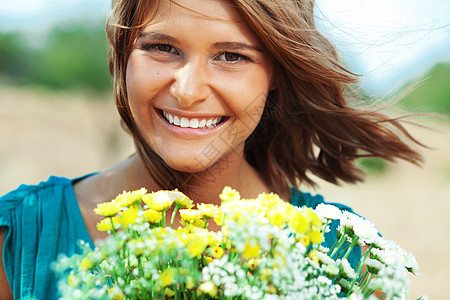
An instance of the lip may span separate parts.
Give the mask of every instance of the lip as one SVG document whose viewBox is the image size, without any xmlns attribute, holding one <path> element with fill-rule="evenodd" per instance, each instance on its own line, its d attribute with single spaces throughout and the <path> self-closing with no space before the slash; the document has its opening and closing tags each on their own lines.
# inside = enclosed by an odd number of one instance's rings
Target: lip
<svg viewBox="0 0 450 300">
<path fill-rule="evenodd" d="M 154 112 L 158 117 L 162 124 L 164 126 L 173 134 L 177 136 L 182 138 L 187 139 L 201 138 L 213 134 L 223 128 L 230 121 L 230 117 L 226 116 L 215 116 L 218 117 L 225 117 L 225 119 L 214 127 L 210 128 L 200 128 L 182 127 L 171 124 L 162 116 L 162 109 L 154 108 Z M 182 113 L 175 113 L 168 110 L 163 110 L 173 114 L 191 119 L 192 118 L 200 118 L 198 119 L 207 118 L 215 118 L 211 115 L 197 115 Z"/>
</svg>

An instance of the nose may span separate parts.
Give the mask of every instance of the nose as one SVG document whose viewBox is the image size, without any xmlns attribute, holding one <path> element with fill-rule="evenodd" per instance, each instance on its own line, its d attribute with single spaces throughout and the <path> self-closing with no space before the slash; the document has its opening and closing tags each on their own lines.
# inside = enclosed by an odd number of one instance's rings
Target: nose
<svg viewBox="0 0 450 300">
<path fill-rule="evenodd" d="M 211 90 L 208 84 L 204 66 L 200 61 L 193 61 L 185 64 L 175 71 L 174 80 L 170 88 L 170 93 L 177 99 L 181 106 L 186 107 L 191 106 L 200 101 L 206 100 L 210 96 Z"/>
</svg>

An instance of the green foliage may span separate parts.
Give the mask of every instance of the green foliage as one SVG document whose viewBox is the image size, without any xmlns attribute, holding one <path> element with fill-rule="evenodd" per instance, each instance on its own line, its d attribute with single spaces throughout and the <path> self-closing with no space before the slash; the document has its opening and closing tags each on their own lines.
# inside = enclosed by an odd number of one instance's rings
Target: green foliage
<svg viewBox="0 0 450 300">
<path fill-rule="evenodd" d="M 111 80 L 108 72 L 107 59 L 107 49 L 105 33 L 103 28 L 99 27 L 90 28 L 79 25 L 75 25 L 64 29 L 55 28 L 50 32 L 44 46 L 38 49 L 27 47 L 20 33 L 0 34 L 0 55 L 2 59 L 0 63 L 0 75 L 18 84 L 36 85 L 56 90 L 69 89 L 86 89 L 98 92 L 103 92 L 111 90 Z"/>
<path fill-rule="evenodd" d="M 364 158 L 358 159 L 358 163 L 361 168 L 369 174 L 372 175 L 381 175 L 385 174 L 388 170 L 388 162 L 382 159 L 378 158 L 366 157 L 368 158 Z"/>
<path fill-rule="evenodd" d="M 429 73 L 425 75 L 418 87 L 405 97 L 401 102 L 404 107 L 410 111 L 422 113 L 424 112 L 437 113 L 449 116 L 450 114 L 450 64 L 446 63 L 440 63 L 433 67 Z"/>
<path fill-rule="evenodd" d="M 30 64 L 32 60 L 30 60 L 30 54 L 26 47 L 22 37 L 15 33 L 8 33 L 4 34 L 0 34 L 0 73 L 4 76 L 10 77 L 12 79 L 18 79 L 24 76 L 30 68 Z"/>
</svg>

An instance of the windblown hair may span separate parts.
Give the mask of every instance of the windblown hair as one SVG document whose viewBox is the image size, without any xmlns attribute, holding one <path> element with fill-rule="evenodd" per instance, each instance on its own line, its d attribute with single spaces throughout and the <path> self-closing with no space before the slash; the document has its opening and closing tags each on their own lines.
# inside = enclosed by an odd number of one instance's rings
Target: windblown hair
<svg viewBox="0 0 450 300">
<path fill-rule="evenodd" d="M 357 166 L 355 160 L 360 157 L 379 157 L 391 161 L 398 158 L 419 164 L 421 157 L 409 144 L 417 143 L 399 122 L 380 113 L 378 109 L 363 105 L 359 95 L 352 86 L 358 81 L 358 76 L 347 70 L 340 61 L 335 48 L 316 28 L 314 13 L 314 0 L 229 0 L 239 11 L 274 58 L 274 90 L 269 93 L 260 123 L 245 144 L 245 158 L 258 172 L 269 187 L 278 192 L 284 192 L 291 186 L 297 186 L 301 183 L 315 184 L 310 173 L 337 185 L 341 181 L 354 183 L 363 179 L 363 173 Z M 139 32 L 156 12 L 150 11 L 147 0 L 129 0 L 125 1 L 113 1 L 113 9 L 107 25 L 107 34 L 110 45 L 109 61 L 111 74 L 114 79 L 114 94 L 118 111 L 127 128 L 133 136 L 138 153 L 145 162 L 149 172 L 162 188 L 188 188 L 190 174 L 171 169 L 147 144 L 135 124 L 128 104 L 125 77 L 127 62 L 134 42 Z"/>
</svg>

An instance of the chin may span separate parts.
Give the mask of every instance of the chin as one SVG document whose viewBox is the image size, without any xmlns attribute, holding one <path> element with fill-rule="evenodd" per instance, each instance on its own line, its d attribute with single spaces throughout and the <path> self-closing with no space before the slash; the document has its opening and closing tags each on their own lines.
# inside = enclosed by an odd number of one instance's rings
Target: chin
<svg viewBox="0 0 450 300">
<path fill-rule="evenodd" d="M 193 160 L 191 156 L 189 159 L 185 159 L 185 160 L 181 159 L 171 160 L 164 160 L 167 165 L 171 168 L 177 171 L 189 173 L 197 173 L 202 172 L 212 166 L 209 164 L 204 164 L 197 162 L 199 161 Z"/>
</svg>

